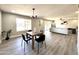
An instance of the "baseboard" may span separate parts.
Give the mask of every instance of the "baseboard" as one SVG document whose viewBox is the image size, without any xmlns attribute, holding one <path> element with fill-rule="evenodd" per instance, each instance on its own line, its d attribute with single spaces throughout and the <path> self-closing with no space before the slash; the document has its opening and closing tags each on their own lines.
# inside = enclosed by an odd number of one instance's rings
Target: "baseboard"
<svg viewBox="0 0 79 59">
<path fill-rule="evenodd" d="M 20 35 L 12 35 L 11 34 L 10 39 L 20 37 L 22 35 L 18 34 Z M 4 38 L 1 39 L 4 40 L 5 40 L 5 36 Z"/>
<path fill-rule="evenodd" d="M 22 36 L 20 35 L 14 35 L 10 36 L 10 38 L 16 38 Z"/>
</svg>

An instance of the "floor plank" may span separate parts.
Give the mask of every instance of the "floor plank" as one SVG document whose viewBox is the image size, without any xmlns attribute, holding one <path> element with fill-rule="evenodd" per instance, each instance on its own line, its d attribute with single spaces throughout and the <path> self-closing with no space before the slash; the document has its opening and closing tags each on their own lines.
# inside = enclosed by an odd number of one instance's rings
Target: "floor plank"
<svg viewBox="0 0 79 59">
<path fill-rule="evenodd" d="M 47 32 L 49 31 L 45 32 L 46 37 L 45 41 L 46 39 L 46 49 L 44 43 L 41 48 L 40 46 L 40 51 L 39 55 L 77 55 L 77 45 L 76 41 L 77 39 L 77 35 L 76 34 L 64 35 L 55 33 Z M 20 37 L 16 38 L 15 38 L 8 40 L 4 40 L 3 42 L 0 46 L 0 55 L 24 55 L 23 45 L 22 47 L 21 44 L 22 38 Z M 27 45 L 26 43 L 26 48 L 25 55 L 37 55 L 37 44 L 35 41 L 35 48 L 33 51 L 31 48 L 31 42 Z M 41 44 L 40 45 L 41 47 Z"/>
</svg>

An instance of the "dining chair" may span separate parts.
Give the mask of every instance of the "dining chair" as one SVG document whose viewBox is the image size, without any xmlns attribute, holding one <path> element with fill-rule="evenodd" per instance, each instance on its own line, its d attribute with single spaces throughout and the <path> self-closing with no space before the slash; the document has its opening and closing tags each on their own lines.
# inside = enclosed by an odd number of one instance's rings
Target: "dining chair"
<svg viewBox="0 0 79 59">
<path fill-rule="evenodd" d="M 24 53 L 25 51 L 25 44 L 27 43 L 28 45 L 28 38 L 27 41 L 24 34 L 22 34 L 22 39 L 24 42 Z M 23 43 L 22 41 L 21 45 Z"/>
<path fill-rule="evenodd" d="M 26 37 L 32 39 L 32 36 L 27 34 L 26 32 L 26 36 Z M 28 30 L 27 32 L 31 32 L 33 30 Z M 30 42 L 30 41 L 29 40 L 29 42 Z"/>
<path fill-rule="evenodd" d="M 31 32 L 33 30 L 28 30 L 28 32 Z"/>
<path fill-rule="evenodd" d="M 29 43 L 32 38 L 33 37 L 31 37 L 26 33 L 26 38 L 22 33 L 22 35 L 27 42 L 27 45 L 29 40 Z M 23 41 L 22 39 L 21 45 L 22 47 Z"/>
<path fill-rule="evenodd" d="M 30 42 L 31 39 L 32 41 L 32 36 L 26 33 L 26 39 Z"/>
<path fill-rule="evenodd" d="M 40 38 L 35 38 L 35 39 L 38 44 L 38 50 L 37 54 L 39 54 L 39 43 L 43 42 L 41 43 L 43 43 L 44 40 L 45 42 L 45 35 L 44 34 L 40 34 L 39 37 Z M 46 47 L 46 41 L 45 43 L 45 49 Z"/>
</svg>

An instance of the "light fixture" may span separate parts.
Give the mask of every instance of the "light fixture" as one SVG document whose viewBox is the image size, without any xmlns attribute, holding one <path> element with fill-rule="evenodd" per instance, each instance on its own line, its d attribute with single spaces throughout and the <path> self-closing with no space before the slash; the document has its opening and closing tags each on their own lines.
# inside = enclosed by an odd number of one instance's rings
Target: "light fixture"
<svg viewBox="0 0 79 59">
<path fill-rule="evenodd" d="M 37 19 L 37 15 L 33 14 L 35 13 L 35 8 L 32 8 L 33 12 L 32 19 Z"/>
<path fill-rule="evenodd" d="M 68 24 L 68 22 L 64 19 L 60 18 L 60 20 L 63 22 L 60 24 Z"/>
</svg>

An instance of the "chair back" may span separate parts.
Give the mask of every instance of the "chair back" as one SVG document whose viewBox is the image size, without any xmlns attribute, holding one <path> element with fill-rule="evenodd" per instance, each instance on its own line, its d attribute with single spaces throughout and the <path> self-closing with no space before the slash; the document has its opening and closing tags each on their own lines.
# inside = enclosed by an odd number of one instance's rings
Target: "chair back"
<svg viewBox="0 0 79 59">
<path fill-rule="evenodd" d="M 25 42 L 25 37 L 23 33 L 22 36 L 22 37 Z"/>
<path fill-rule="evenodd" d="M 37 37 L 36 40 L 38 42 L 43 42 L 45 39 L 45 35 L 44 34 L 40 34 L 38 39 Z"/>
<path fill-rule="evenodd" d="M 26 37 L 28 40 L 29 36 L 26 32 Z"/>
<path fill-rule="evenodd" d="M 45 35 L 43 33 L 42 35 L 40 35 L 39 39 L 41 40 L 39 41 L 44 41 L 45 39 Z"/>
<path fill-rule="evenodd" d="M 28 32 L 31 32 L 33 30 L 28 30 Z"/>
</svg>

